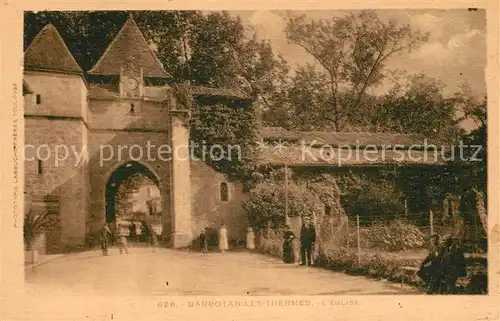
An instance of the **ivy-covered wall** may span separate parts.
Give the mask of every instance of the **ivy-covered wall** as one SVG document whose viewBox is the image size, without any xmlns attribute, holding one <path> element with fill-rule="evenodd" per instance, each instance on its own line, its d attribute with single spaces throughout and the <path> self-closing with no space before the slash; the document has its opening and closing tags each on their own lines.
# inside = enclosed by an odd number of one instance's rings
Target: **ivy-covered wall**
<svg viewBox="0 0 500 321">
<path fill-rule="evenodd" d="M 254 169 L 254 154 L 257 137 L 256 133 L 257 127 L 253 105 L 246 102 L 200 99 L 196 99 L 193 103 L 191 111 L 191 127 L 190 131 L 192 147 L 196 156 L 215 169 L 227 175 L 233 180 L 245 181 L 249 180 Z"/>
</svg>

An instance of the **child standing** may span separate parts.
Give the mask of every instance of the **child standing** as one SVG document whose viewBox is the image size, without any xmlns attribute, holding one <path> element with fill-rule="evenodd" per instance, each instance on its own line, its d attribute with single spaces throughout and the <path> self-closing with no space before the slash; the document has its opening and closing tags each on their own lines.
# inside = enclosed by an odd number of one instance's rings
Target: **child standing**
<svg viewBox="0 0 500 321">
<path fill-rule="evenodd" d="M 124 231 L 120 228 L 118 228 L 118 242 L 119 250 L 120 254 L 123 254 L 124 251 L 127 255 L 128 253 L 128 246 L 126 237 Z"/>
<path fill-rule="evenodd" d="M 207 236 L 208 229 L 206 226 L 200 235 L 200 248 L 201 248 L 203 253 L 208 253 L 208 234 Z"/>
</svg>

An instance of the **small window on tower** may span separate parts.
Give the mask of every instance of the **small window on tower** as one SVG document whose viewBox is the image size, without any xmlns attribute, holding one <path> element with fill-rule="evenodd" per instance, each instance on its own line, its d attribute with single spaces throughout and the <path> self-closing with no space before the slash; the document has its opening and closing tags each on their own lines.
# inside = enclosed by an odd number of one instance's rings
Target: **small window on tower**
<svg viewBox="0 0 500 321">
<path fill-rule="evenodd" d="M 130 111 L 131 113 L 135 113 L 135 106 L 132 102 L 132 104 L 130 104 Z"/>
<path fill-rule="evenodd" d="M 41 104 L 41 95 L 40 94 L 36 94 L 36 104 Z"/>
<path fill-rule="evenodd" d="M 38 159 L 37 162 L 37 173 L 40 175 L 44 174 L 43 173 L 43 167 L 42 160 Z"/>
<path fill-rule="evenodd" d="M 226 202 L 228 201 L 228 184 L 226 182 L 222 182 L 220 185 L 220 193 L 221 201 Z"/>
</svg>

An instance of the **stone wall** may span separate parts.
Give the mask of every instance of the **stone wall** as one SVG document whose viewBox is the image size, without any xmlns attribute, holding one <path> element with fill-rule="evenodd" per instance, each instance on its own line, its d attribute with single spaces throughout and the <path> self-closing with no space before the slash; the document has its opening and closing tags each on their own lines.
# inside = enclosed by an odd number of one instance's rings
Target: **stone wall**
<svg viewBox="0 0 500 321">
<path fill-rule="evenodd" d="M 164 104 L 146 101 L 130 100 L 95 100 L 91 99 L 89 106 L 89 126 L 94 129 L 142 129 L 158 131 L 168 131 L 169 126 L 168 117 L 168 109 Z M 131 110 L 132 103 L 134 105 L 133 112 Z"/>
<path fill-rule="evenodd" d="M 86 135 L 87 130 L 83 122 L 78 120 L 68 120 L 41 118 L 25 118 L 25 142 L 26 146 L 25 171 L 25 189 L 32 199 L 42 200 L 49 196 L 57 199 L 60 207 L 59 215 L 60 223 L 60 243 L 47 245 L 53 252 L 58 246 L 63 251 L 65 246 L 73 247 L 85 244 L 85 226 L 88 198 L 88 178 L 87 165 L 84 159 L 78 158 L 83 148 L 83 142 L 82 137 Z M 55 154 L 55 150 L 59 150 L 59 160 Z M 64 160 L 62 159 L 65 155 L 66 147 L 68 152 Z"/>
<path fill-rule="evenodd" d="M 25 96 L 25 114 L 32 115 L 43 115 L 73 117 L 85 118 L 86 102 L 87 99 L 86 94 L 87 90 L 85 84 L 80 76 L 54 73 L 26 71 L 24 79 L 33 93 L 29 95 Z M 36 96 L 40 94 L 40 103 L 36 104 Z"/>
<path fill-rule="evenodd" d="M 193 229 L 192 229 L 194 237 L 198 236 L 204 227 L 208 227 L 218 229 L 223 222 L 226 226 L 228 231 L 228 236 L 230 240 L 245 240 L 246 230 L 249 225 L 247 218 L 243 210 L 242 205 L 245 199 L 245 195 L 243 192 L 243 184 L 239 182 L 230 182 L 225 175 L 218 172 L 209 166 L 202 162 L 193 160 L 191 163 L 191 181 Z M 229 188 L 228 201 L 221 201 L 220 187 L 222 182 L 227 182 Z"/>
</svg>

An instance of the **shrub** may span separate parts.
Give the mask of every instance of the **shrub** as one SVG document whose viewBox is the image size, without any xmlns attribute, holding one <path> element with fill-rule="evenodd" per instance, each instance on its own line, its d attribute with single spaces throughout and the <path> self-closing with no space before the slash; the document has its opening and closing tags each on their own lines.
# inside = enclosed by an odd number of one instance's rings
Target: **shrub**
<svg viewBox="0 0 500 321">
<path fill-rule="evenodd" d="M 283 241 L 282 234 L 278 231 L 271 230 L 269 236 L 270 237 L 265 236 L 260 239 L 260 243 L 258 247 L 258 250 L 265 254 L 267 254 L 278 257 L 282 257 L 283 255 L 282 247 Z"/>
<path fill-rule="evenodd" d="M 366 248 L 377 249 L 387 251 L 403 251 L 416 248 L 420 248 L 425 245 L 425 239 L 424 235 L 418 227 L 410 223 L 398 220 L 390 222 L 388 226 L 387 223 L 376 223 L 370 227 L 364 228 L 360 231 L 361 237 L 365 242 Z"/>
<path fill-rule="evenodd" d="M 324 246 L 323 250 L 316 261 L 317 265 L 331 269 L 344 272 L 349 274 L 364 275 L 385 279 L 396 282 L 400 282 L 403 276 L 401 272 L 400 268 L 404 266 L 409 266 L 418 267 L 420 263 L 418 260 L 403 260 L 393 256 L 377 252 L 361 252 L 359 265 L 357 251 L 354 249 L 343 248 Z M 420 284 L 418 277 L 412 279 L 406 280 L 407 283 Z"/>
<path fill-rule="evenodd" d="M 358 215 L 362 217 L 380 217 L 391 218 L 398 214 L 404 213 L 403 193 L 397 189 L 394 179 L 379 177 L 371 178 L 363 175 L 355 176 L 340 177 L 339 181 L 344 194 L 341 202 L 343 207 L 349 215 L 354 216 Z"/>
<path fill-rule="evenodd" d="M 55 227 L 57 223 L 56 218 L 55 220 L 54 215 L 47 211 L 45 211 L 38 213 L 31 209 L 27 213 L 24 218 L 23 231 L 24 243 L 26 251 L 33 250 L 33 244 L 38 236 L 44 232 L 49 230 Z"/>
<path fill-rule="evenodd" d="M 272 228 L 278 228 L 283 227 L 285 219 L 285 194 L 284 185 L 280 182 L 268 181 L 257 185 L 255 189 L 250 193 L 249 197 L 245 202 L 243 207 L 247 214 L 252 227 L 261 229 L 267 227 L 267 223 L 270 222 Z M 311 192 L 290 182 L 288 190 L 289 217 L 302 216 L 312 216 L 316 213 L 321 213 L 323 209 L 322 202 Z"/>
</svg>

